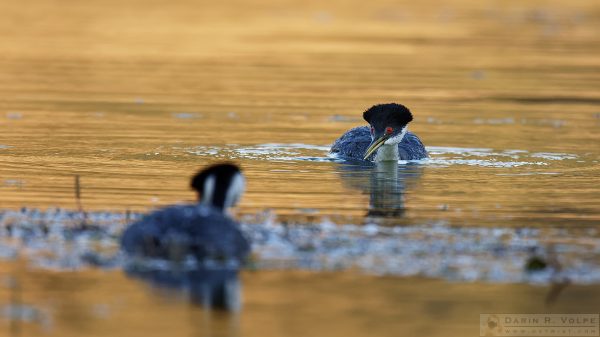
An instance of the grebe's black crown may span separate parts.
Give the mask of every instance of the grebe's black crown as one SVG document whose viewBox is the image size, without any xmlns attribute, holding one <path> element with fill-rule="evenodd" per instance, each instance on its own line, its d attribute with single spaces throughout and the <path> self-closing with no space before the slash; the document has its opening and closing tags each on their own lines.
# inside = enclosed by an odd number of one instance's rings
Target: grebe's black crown
<svg viewBox="0 0 600 337">
<path fill-rule="evenodd" d="M 412 114 L 408 108 L 403 105 L 394 103 L 389 103 L 387 104 L 383 104 L 375 105 L 363 113 L 363 117 L 370 125 L 381 125 L 404 126 L 413 120 Z"/>
<path fill-rule="evenodd" d="M 227 186 L 231 183 L 231 179 L 237 174 L 241 174 L 240 168 L 234 164 L 228 163 L 221 164 L 216 164 L 208 167 L 198 172 L 192 179 L 190 185 L 191 188 L 201 193 L 203 192 L 206 181 L 208 177 L 213 176 L 215 177 L 217 186 Z"/>
<path fill-rule="evenodd" d="M 236 186 L 236 177 L 241 177 L 242 173 L 240 168 L 237 165 L 229 163 L 223 163 L 210 166 L 198 172 L 192 179 L 190 184 L 191 188 L 197 191 L 202 200 L 207 202 L 218 208 L 223 209 L 232 205 L 228 203 L 228 197 L 231 198 L 230 194 L 233 193 L 236 200 L 242 192 L 243 186 Z"/>
</svg>

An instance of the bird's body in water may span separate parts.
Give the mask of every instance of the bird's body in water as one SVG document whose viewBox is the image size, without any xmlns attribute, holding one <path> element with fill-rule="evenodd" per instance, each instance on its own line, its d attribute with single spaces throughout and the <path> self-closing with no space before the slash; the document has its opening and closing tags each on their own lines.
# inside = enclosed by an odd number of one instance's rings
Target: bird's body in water
<svg viewBox="0 0 600 337">
<path fill-rule="evenodd" d="M 242 235 L 238 224 L 214 207 L 203 204 L 188 205 L 176 205 L 163 208 L 151 213 L 129 226 L 124 233 L 121 242 L 123 249 L 129 254 L 143 257 L 165 259 L 173 261 L 181 261 L 190 256 L 201 263 L 211 260 L 220 261 L 227 260 L 236 265 L 240 265 L 249 252 L 249 245 L 247 241 Z"/>
<path fill-rule="evenodd" d="M 183 255 L 190 255 L 200 261 L 208 259 L 227 259 L 241 261 L 249 252 L 249 244 L 242 234 L 237 223 L 225 214 L 227 208 L 235 205 L 243 192 L 244 179 L 236 165 L 226 164 L 220 164 L 208 168 L 200 172 L 192 179 L 191 187 L 197 191 L 199 203 L 195 204 L 169 206 L 158 210 L 144 217 L 127 228 L 124 233 L 121 241 L 123 249 L 128 253 L 148 257 L 171 259 Z"/>
<path fill-rule="evenodd" d="M 244 179 L 238 167 L 231 164 L 218 164 L 210 167 L 198 173 L 191 181 L 191 187 L 197 191 L 199 202 L 194 204 L 168 206 L 151 213 L 131 225 L 124 231 L 121 241 L 122 248 L 129 256 L 165 260 L 176 265 L 190 260 L 196 262 L 197 268 L 183 273 L 180 268 L 175 268 L 178 273 L 171 271 L 146 269 L 129 271 L 132 275 L 147 279 L 160 285 L 177 287 L 188 286 L 193 294 L 197 290 L 196 297 L 207 307 L 217 307 L 233 310 L 238 302 L 231 299 L 237 280 L 237 272 L 250 252 L 250 244 L 243 235 L 237 222 L 227 216 L 226 210 L 237 203 L 244 189 Z"/>
<path fill-rule="evenodd" d="M 358 160 L 367 160 L 376 162 L 406 160 L 417 160 L 429 157 L 421 141 L 414 133 L 408 132 L 407 125 L 412 119 L 412 115 L 408 109 L 402 105 L 392 103 L 373 106 L 363 114 L 364 119 L 371 125 L 356 127 L 348 131 L 335 141 L 331 149 L 331 153 L 345 159 Z"/>
</svg>

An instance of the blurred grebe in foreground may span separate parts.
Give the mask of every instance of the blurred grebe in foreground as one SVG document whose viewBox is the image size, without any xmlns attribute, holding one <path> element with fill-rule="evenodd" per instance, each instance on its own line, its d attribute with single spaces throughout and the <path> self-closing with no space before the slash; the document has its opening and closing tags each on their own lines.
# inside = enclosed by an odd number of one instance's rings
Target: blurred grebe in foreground
<svg viewBox="0 0 600 337">
<path fill-rule="evenodd" d="M 407 130 L 407 124 L 412 121 L 413 117 L 409 109 L 400 104 L 391 103 L 375 105 L 363 113 L 363 118 L 371 125 L 353 128 L 344 134 L 334 142 L 330 152 L 346 159 L 369 160 L 374 162 L 423 159 L 428 157 L 425 147 L 417 136 Z"/>
<path fill-rule="evenodd" d="M 146 216 L 126 229 L 123 235 L 121 243 L 125 251 L 131 254 L 160 258 L 175 258 L 185 255 L 191 255 L 201 262 L 210 259 L 242 261 L 249 252 L 249 244 L 242 234 L 237 223 L 225 214 L 227 208 L 234 206 L 239 200 L 243 192 L 245 183 L 241 172 L 237 166 L 230 164 L 218 164 L 205 169 L 194 176 L 191 182 L 191 187 L 197 191 L 200 203 L 196 204 L 170 206 L 156 211 Z"/>
<path fill-rule="evenodd" d="M 239 307 L 239 285 L 237 279 L 237 273 L 250 251 L 250 244 L 242 234 L 238 224 L 225 214 L 227 210 L 238 202 L 243 192 L 245 183 L 243 175 L 237 166 L 230 164 L 218 164 L 204 169 L 192 178 L 191 187 L 197 191 L 199 203 L 193 204 L 168 206 L 151 213 L 129 226 L 122 236 L 121 245 L 124 251 L 131 256 L 162 260 L 170 263 L 169 268 L 137 267 L 127 270 L 128 274 L 148 280 L 157 285 L 189 290 L 193 300 L 206 306 L 234 310 Z"/>
</svg>

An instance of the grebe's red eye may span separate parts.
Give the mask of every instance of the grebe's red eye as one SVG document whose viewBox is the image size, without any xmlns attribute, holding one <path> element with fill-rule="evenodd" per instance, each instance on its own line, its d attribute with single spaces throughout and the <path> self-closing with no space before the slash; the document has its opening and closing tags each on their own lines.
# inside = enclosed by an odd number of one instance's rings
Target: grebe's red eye
<svg viewBox="0 0 600 337">
<path fill-rule="evenodd" d="M 387 134 L 391 134 L 393 132 L 393 128 L 392 127 L 388 127 L 385 129 L 385 133 Z"/>
</svg>

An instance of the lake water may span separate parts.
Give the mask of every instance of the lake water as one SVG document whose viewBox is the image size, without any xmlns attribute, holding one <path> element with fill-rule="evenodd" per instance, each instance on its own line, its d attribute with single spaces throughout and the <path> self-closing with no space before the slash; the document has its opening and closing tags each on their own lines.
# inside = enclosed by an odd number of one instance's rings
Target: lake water
<svg viewBox="0 0 600 337">
<path fill-rule="evenodd" d="M 124 276 L 120 270 L 84 267 L 79 249 L 60 251 L 65 239 L 50 242 L 43 238 L 24 242 L 4 237 L 0 254 L 4 280 L 2 304 L 11 303 L 16 291 L 28 308 L 17 317 L 3 310 L 7 335 L 164 335 L 166 330 L 175 335 L 313 336 L 392 335 L 477 335 L 480 312 L 595 312 L 600 287 L 600 42 L 600 5 L 590 1 L 545 1 L 521 2 L 460 0 L 445 6 L 433 1 L 276 2 L 268 0 L 223 2 L 163 1 L 54 1 L 0 2 L 0 204 L 3 226 L 36 222 L 58 216 L 53 207 L 75 210 L 74 175 L 80 175 L 83 207 L 94 214 L 97 223 L 119 224 L 102 240 L 113 252 L 127 211 L 142 212 L 163 205 L 195 199 L 187 180 L 196 170 L 210 163 L 229 159 L 242 165 L 248 181 L 247 192 L 235 213 L 245 224 L 245 231 L 255 238 L 256 270 L 243 273 L 244 309 L 238 316 L 206 312 L 177 297 L 163 296 Z M 364 124 L 360 114 L 372 104 L 395 101 L 409 106 L 415 117 L 409 128 L 425 142 L 431 159 L 387 168 L 347 164 L 327 155 L 330 144 L 347 129 Z M 529 277 L 521 267 L 534 254 L 558 259 L 560 272 Z M 544 298 L 566 279 L 571 283 L 550 306 Z M 278 232 L 283 224 L 300 239 L 290 240 Z M 310 253 L 298 253 L 307 241 L 319 243 Z M 271 232 L 278 240 L 260 240 L 259 231 Z M 333 248 L 327 240 L 345 238 Z M 50 250 L 53 258 L 39 261 Z"/>
</svg>

